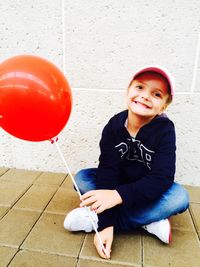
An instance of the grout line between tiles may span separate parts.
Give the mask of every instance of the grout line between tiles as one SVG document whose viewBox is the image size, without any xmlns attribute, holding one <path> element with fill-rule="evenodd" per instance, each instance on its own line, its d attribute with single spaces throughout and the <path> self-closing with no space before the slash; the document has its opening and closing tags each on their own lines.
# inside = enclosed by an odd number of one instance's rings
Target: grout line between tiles
<svg viewBox="0 0 200 267">
<path fill-rule="evenodd" d="M 79 259 L 77 257 L 76 260 L 75 267 L 78 267 Z"/>
<path fill-rule="evenodd" d="M 10 170 L 9 167 L 5 172 L 0 175 L 0 179 L 1 179 L 1 175 L 2 176 Z"/>
<path fill-rule="evenodd" d="M 11 248 L 18 249 L 18 247 L 19 246 L 10 244 L 2 243 L 0 241 L 0 246 L 5 247 Z"/>
<path fill-rule="evenodd" d="M 35 178 L 26 189 L 19 197 L 20 198 L 18 198 L 9 206 L 5 206 L 8 207 L 9 207 L 7 211 L 4 213 L 2 217 L 0 217 L 0 220 L 2 220 L 7 214 L 15 205 L 29 190 L 34 184 L 34 182 L 42 173 L 41 171 L 38 175 L 37 174 Z M 9 168 L 3 175 L 10 170 Z"/>
<path fill-rule="evenodd" d="M 18 249 L 11 259 L 6 266 L 7 267 L 8 267 L 17 254 L 19 253 L 20 249 Z"/>
<path fill-rule="evenodd" d="M 57 186 L 59 189 L 63 184 L 66 179 L 67 179 L 68 175 L 67 173 L 66 173 L 62 180 L 59 184 L 57 183 L 53 184 L 41 183 L 34 183 L 34 185 L 41 186 Z"/>
<path fill-rule="evenodd" d="M 38 174 L 32 182 L 33 185 L 35 181 L 41 176 L 43 172 L 39 172 Z"/>
<path fill-rule="evenodd" d="M 37 253 L 49 255 L 60 256 L 68 258 L 73 258 L 77 260 L 78 263 L 78 258 L 75 256 L 70 255 L 72 254 L 67 255 L 69 254 L 55 253 L 53 253 L 48 251 L 44 251 L 35 249 L 30 249 L 24 248 L 26 249 L 22 248 L 24 249 L 21 248 L 18 248 L 18 249 L 12 258 L 6 266 L 7 267 L 9 266 L 14 259 L 17 254 L 21 251 L 35 252 Z M 10 247 L 12 246 L 7 246 Z M 15 246 L 14 248 L 16 248 Z"/>
<path fill-rule="evenodd" d="M 67 173 L 65 177 L 59 186 L 59 187 L 63 187 L 62 186 L 64 183 L 67 178 L 68 180 L 69 174 Z"/>
<path fill-rule="evenodd" d="M 12 206 L 8 206 L 9 208 L 5 213 L 0 219 L 1 221 L 7 214 L 14 206 L 27 192 L 33 185 L 32 183 L 27 189 L 26 187 L 26 190 L 22 193 L 20 197 L 15 200 L 11 205 Z"/>
<path fill-rule="evenodd" d="M 4 216 L 8 214 L 7 213 L 11 210 L 11 207 L 9 206 L 1 206 L 4 207 L 8 208 L 0 217 L 0 221 L 4 218 L 2 217 L 6 217 Z"/>
<path fill-rule="evenodd" d="M 70 254 L 55 252 L 48 251 L 39 249 L 29 248 L 21 248 L 17 251 L 19 251 L 34 252 L 44 254 L 58 256 L 66 257 L 71 258 L 76 258 L 77 260 L 77 256 Z"/>
<path fill-rule="evenodd" d="M 199 204 L 200 204 L 200 201 L 190 201 L 190 203 Z"/>
<path fill-rule="evenodd" d="M 83 257 L 79 258 L 79 260 L 89 260 L 95 262 L 105 263 L 109 263 L 110 265 L 114 265 L 114 266 L 118 265 L 121 266 L 119 265 L 126 266 L 131 266 L 133 267 L 133 263 L 126 262 L 117 260 L 110 260 L 102 259 L 99 257 L 100 258 L 96 258 L 89 256 L 81 256 Z M 138 264 L 137 266 L 139 267 Z"/>
<path fill-rule="evenodd" d="M 82 251 L 85 243 L 86 241 L 87 234 L 86 233 L 83 240 L 78 253 L 77 258 L 78 259 L 77 264 L 78 264 L 78 262 L 80 258 L 80 255 Z M 76 266 L 77 266 L 77 265 Z"/>
<path fill-rule="evenodd" d="M 196 233 L 199 240 L 200 240 L 200 238 L 198 234 L 198 230 L 195 220 L 194 215 L 192 211 L 192 209 L 190 206 L 189 209 L 188 209 L 193 223 L 195 230 Z"/>
<path fill-rule="evenodd" d="M 141 267 L 144 267 L 144 236 L 141 232 Z"/>
</svg>

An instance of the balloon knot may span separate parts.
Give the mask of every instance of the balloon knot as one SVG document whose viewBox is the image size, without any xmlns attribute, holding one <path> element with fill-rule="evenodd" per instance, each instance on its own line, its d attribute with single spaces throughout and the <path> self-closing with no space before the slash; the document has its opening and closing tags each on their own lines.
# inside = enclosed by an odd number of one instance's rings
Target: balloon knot
<svg viewBox="0 0 200 267">
<path fill-rule="evenodd" d="M 51 143 L 52 144 L 53 144 L 58 141 L 58 137 L 53 137 L 55 138 L 50 139 Z"/>
</svg>

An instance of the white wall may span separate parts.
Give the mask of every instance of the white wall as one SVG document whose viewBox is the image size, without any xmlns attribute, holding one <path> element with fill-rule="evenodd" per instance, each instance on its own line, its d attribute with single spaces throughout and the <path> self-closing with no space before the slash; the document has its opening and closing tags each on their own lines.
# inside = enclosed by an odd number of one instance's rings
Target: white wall
<svg viewBox="0 0 200 267">
<path fill-rule="evenodd" d="M 70 167 L 74 173 L 81 168 L 97 166 L 99 153 L 98 144 L 102 128 L 110 117 L 125 107 L 124 97 L 126 88 L 134 71 L 144 65 L 157 64 L 165 66 L 175 75 L 177 83 L 175 100 L 168 110 L 169 117 L 175 122 L 177 133 L 177 181 L 186 184 L 200 185 L 200 134 L 200 106 L 200 60 L 197 62 L 197 46 L 200 29 L 200 1 L 160 0 L 143 1 L 135 0 L 83 0 L 48 1 L 44 0 L 12 0 L 0 2 L 0 39 L 0 60 L 19 54 L 32 54 L 42 56 L 53 62 L 64 71 L 72 87 L 73 99 L 73 110 L 68 124 L 60 135 L 59 144 Z M 48 142 L 31 143 L 17 139 L 0 130 L 0 147 L 1 151 L 0 166 L 4 166 L 38 170 L 59 171 L 65 171 L 65 167 L 58 154 L 55 147 Z M 193 84 L 194 72 L 195 68 L 197 76 Z"/>
</svg>

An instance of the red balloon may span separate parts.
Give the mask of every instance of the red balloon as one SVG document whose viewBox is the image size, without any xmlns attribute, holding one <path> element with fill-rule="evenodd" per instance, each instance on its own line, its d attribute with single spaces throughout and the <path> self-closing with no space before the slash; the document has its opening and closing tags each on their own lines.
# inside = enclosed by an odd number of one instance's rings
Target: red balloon
<svg viewBox="0 0 200 267">
<path fill-rule="evenodd" d="M 12 135 L 21 139 L 29 141 L 42 141 L 50 139 L 58 135 L 60 131 L 64 128 L 70 116 L 72 104 L 72 96 L 70 87 L 65 77 L 59 69 L 53 64 L 46 60 L 36 56 L 28 55 L 24 55 L 20 56 L 16 56 L 6 60 L 0 66 L 0 126 L 6 131 Z"/>
</svg>

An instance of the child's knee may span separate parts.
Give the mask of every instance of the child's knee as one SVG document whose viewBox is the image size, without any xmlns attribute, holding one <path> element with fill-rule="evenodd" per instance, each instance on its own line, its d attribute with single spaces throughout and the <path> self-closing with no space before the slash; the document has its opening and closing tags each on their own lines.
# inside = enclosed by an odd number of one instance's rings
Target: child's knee
<svg viewBox="0 0 200 267">
<path fill-rule="evenodd" d="M 78 171 L 74 177 L 75 182 L 76 182 L 78 189 L 82 192 L 80 193 L 85 193 L 84 190 L 85 192 L 84 187 L 84 179 L 85 173 L 84 175 L 84 170 L 79 170 L 81 171 Z"/>
<path fill-rule="evenodd" d="M 178 193 L 176 199 L 176 200 L 178 207 L 179 205 L 180 213 L 185 211 L 189 206 L 189 195 L 187 191 L 182 185 L 178 185 Z"/>
<path fill-rule="evenodd" d="M 189 198 L 189 194 L 187 190 L 183 187 L 183 200 L 184 210 L 186 210 L 189 206 L 190 199 Z"/>
<path fill-rule="evenodd" d="M 84 174 L 84 170 L 81 170 L 77 172 L 74 177 L 75 180 L 78 184 L 83 178 Z"/>
<path fill-rule="evenodd" d="M 90 168 L 92 169 L 83 169 L 78 172 L 75 176 L 74 178 L 77 185 L 81 193 L 82 194 L 83 194 L 91 190 L 97 189 L 96 188 L 96 182 L 95 175 L 96 169 L 92 168 L 94 169 Z"/>
</svg>

